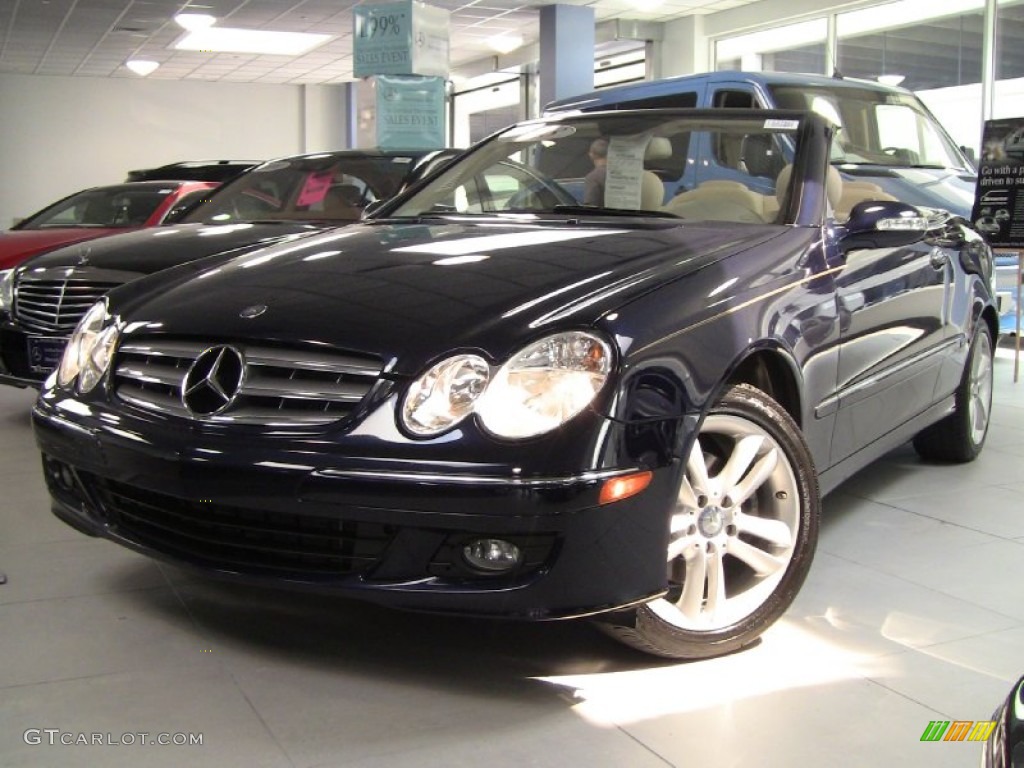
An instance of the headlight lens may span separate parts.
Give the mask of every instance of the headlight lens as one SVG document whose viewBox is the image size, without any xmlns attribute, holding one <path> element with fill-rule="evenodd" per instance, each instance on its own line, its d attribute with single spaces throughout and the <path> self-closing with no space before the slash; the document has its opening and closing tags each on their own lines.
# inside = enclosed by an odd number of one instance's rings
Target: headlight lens
<svg viewBox="0 0 1024 768">
<path fill-rule="evenodd" d="M 449 358 L 435 365 L 413 382 L 403 402 L 402 411 L 402 421 L 407 429 L 418 436 L 429 436 L 438 434 L 452 427 L 471 413 L 475 402 L 485 390 L 491 372 L 486 361 L 477 355 L 465 354 Z"/>
<path fill-rule="evenodd" d="M 0 310 L 10 312 L 13 304 L 13 285 L 14 269 L 8 270 L 0 270 Z"/>
<path fill-rule="evenodd" d="M 553 430 L 578 414 L 590 404 L 607 379 L 611 369 L 612 357 L 610 346 L 598 336 L 584 332 L 567 332 L 544 338 L 524 348 L 499 369 L 475 409 L 485 428 L 497 436 L 516 439 L 527 438 Z"/>
<path fill-rule="evenodd" d="M 114 348 L 119 336 L 119 330 L 108 314 L 105 302 L 101 301 L 92 306 L 80 322 L 66 346 L 58 371 L 58 385 L 68 389 L 76 379 L 78 392 L 86 393 L 92 390 L 102 379 L 110 364 Z"/>
</svg>

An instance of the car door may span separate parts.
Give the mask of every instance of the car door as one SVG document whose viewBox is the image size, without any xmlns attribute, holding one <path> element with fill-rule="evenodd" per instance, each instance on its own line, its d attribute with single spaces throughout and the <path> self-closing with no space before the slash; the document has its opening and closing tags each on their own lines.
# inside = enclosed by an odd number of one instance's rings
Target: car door
<svg viewBox="0 0 1024 768">
<path fill-rule="evenodd" d="M 906 247 L 858 249 L 848 252 L 835 278 L 840 318 L 840 344 L 838 382 L 839 405 L 831 457 L 833 465 L 925 410 L 934 400 L 939 373 L 950 346 L 949 314 L 952 274 L 949 251 L 926 239 Z"/>
</svg>

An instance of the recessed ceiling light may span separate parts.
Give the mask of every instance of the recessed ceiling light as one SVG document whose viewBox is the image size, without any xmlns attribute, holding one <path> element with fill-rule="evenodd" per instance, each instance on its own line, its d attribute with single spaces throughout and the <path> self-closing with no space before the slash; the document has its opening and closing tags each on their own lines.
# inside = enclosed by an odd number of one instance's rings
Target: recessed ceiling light
<svg viewBox="0 0 1024 768">
<path fill-rule="evenodd" d="M 244 53 L 298 56 L 304 54 L 329 40 L 331 35 L 320 34 L 212 27 L 190 32 L 175 43 L 173 47 L 179 50 L 184 50 L 223 53 Z"/>
<path fill-rule="evenodd" d="M 177 14 L 174 18 L 175 22 L 184 29 L 191 31 L 197 31 L 211 27 L 217 21 L 214 16 L 207 14 L 185 12 Z"/>
<path fill-rule="evenodd" d="M 517 49 L 523 45 L 524 41 L 523 36 L 516 34 L 501 34 L 487 39 L 487 42 L 490 47 L 499 53 L 506 54 Z"/>
<path fill-rule="evenodd" d="M 156 70 L 160 65 L 157 61 L 148 60 L 133 59 L 126 61 L 125 66 L 130 70 L 136 74 L 143 77 L 147 76 Z"/>
</svg>

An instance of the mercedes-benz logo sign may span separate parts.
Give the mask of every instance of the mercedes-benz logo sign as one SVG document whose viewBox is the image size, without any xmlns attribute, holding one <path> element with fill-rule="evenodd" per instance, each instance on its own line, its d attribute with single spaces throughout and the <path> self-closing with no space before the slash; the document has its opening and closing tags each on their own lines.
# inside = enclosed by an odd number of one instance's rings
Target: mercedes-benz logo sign
<svg viewBox="0 0 1024 768">
<path fill-rule="evenodd" d="M 184 407 L 194 416 L 211 416 L 219 414 L 229 407 L 239 392 L 243 381 L 245 366 L 241 352 L 231 346 L 216 346 L 203 351 L 188 370 L 182 388 L 182 399 Z"/>
</svg>

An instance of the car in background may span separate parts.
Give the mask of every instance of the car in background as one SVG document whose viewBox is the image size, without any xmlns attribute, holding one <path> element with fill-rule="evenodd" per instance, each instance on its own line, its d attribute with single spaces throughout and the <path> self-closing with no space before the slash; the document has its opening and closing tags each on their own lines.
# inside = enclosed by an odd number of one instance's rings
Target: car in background
<svg viewBox="0 0 1024 768">
<path fill-rule="evenodd" d="M 507 619 L 592 618 L 612 636 L 646 652 L 673 658 L 703 658 L 746 648 L 785 613 L 811 568 L 823 493 L 909 439 L 925 459 L 970 462 L 983 450 L 991 411 L 995 332 L 991 249 L 965 219 L 894 200 L 852 199 L 829 160 L 835 126 L 812 111 L 650 110 L 573 114 L 515 125 L 493 135 L 358 223 L 235 256 L 166 270 L 115 289 L 89 307 L 35 405 L 33 421 L 54 513 L 69 524 L 147 555 L 253 585 L 303 587 L 413 610 Z M 793 148 L 769 195 L 752 173 L 668 197 L 667 186 L 707 160 L 706 148 L 724 145 Z M 603 198 L 584 205 L 571 193 L 596 139 L 609 141 Z M 301 186 L 311 200 L 325 196 L 328 179 L 313 175 Z M 271 212 L 282 197 L 268 187 L 250 201 Z"/>
<path fill-rule="evenodd" d="M 66 197 L 19 222 L 8 230 L 0 233 L 0 271 L 8 270 L 30 257 L 58 247 L 137 229 L 172 223 L 206 199 L 219 184 L 212 182 L 190 181 L 160 181 L 156 182 L 137 182 L 90 188 Z"/>
<path fill-rule="evenodd" d="M 984 746 L 981 764 L 981 768 L 1024 768 L 1024 676 L 1013 685 L 1007 697 L 997 709 L 993 715 L 994 726 Z"/>
<path fill-rule="evenodd" d="M 152 168 L 133 170 L 128 172 L 126 181 L 160 180 L 189 180 L 212 181 L 222 183 L 257 166 L 259 161 L 216 160 L 214 161 L 180 161 Z"/>
<path fill-rule="evenodd" d="M 99 297 L 116 286 L 169 267 L 220 255 L 234 255 L 357 221 L 367 206 L 385 201 L 443 163 L 457 150 L 423 150 L 399 151 L 347 150 L 289 157 L 267 162 L 236 177 L 200 206 L 183 214 L 178 225 L 108 237 L 89 243 L 60 248 L 35 258 L 0 277 L 0 383 L 18 386 L 38 386 L 55 366 L 67 338 L 89 306 Z M 157 186 L 175 182 L 135 182 Z"/>
</svg>

